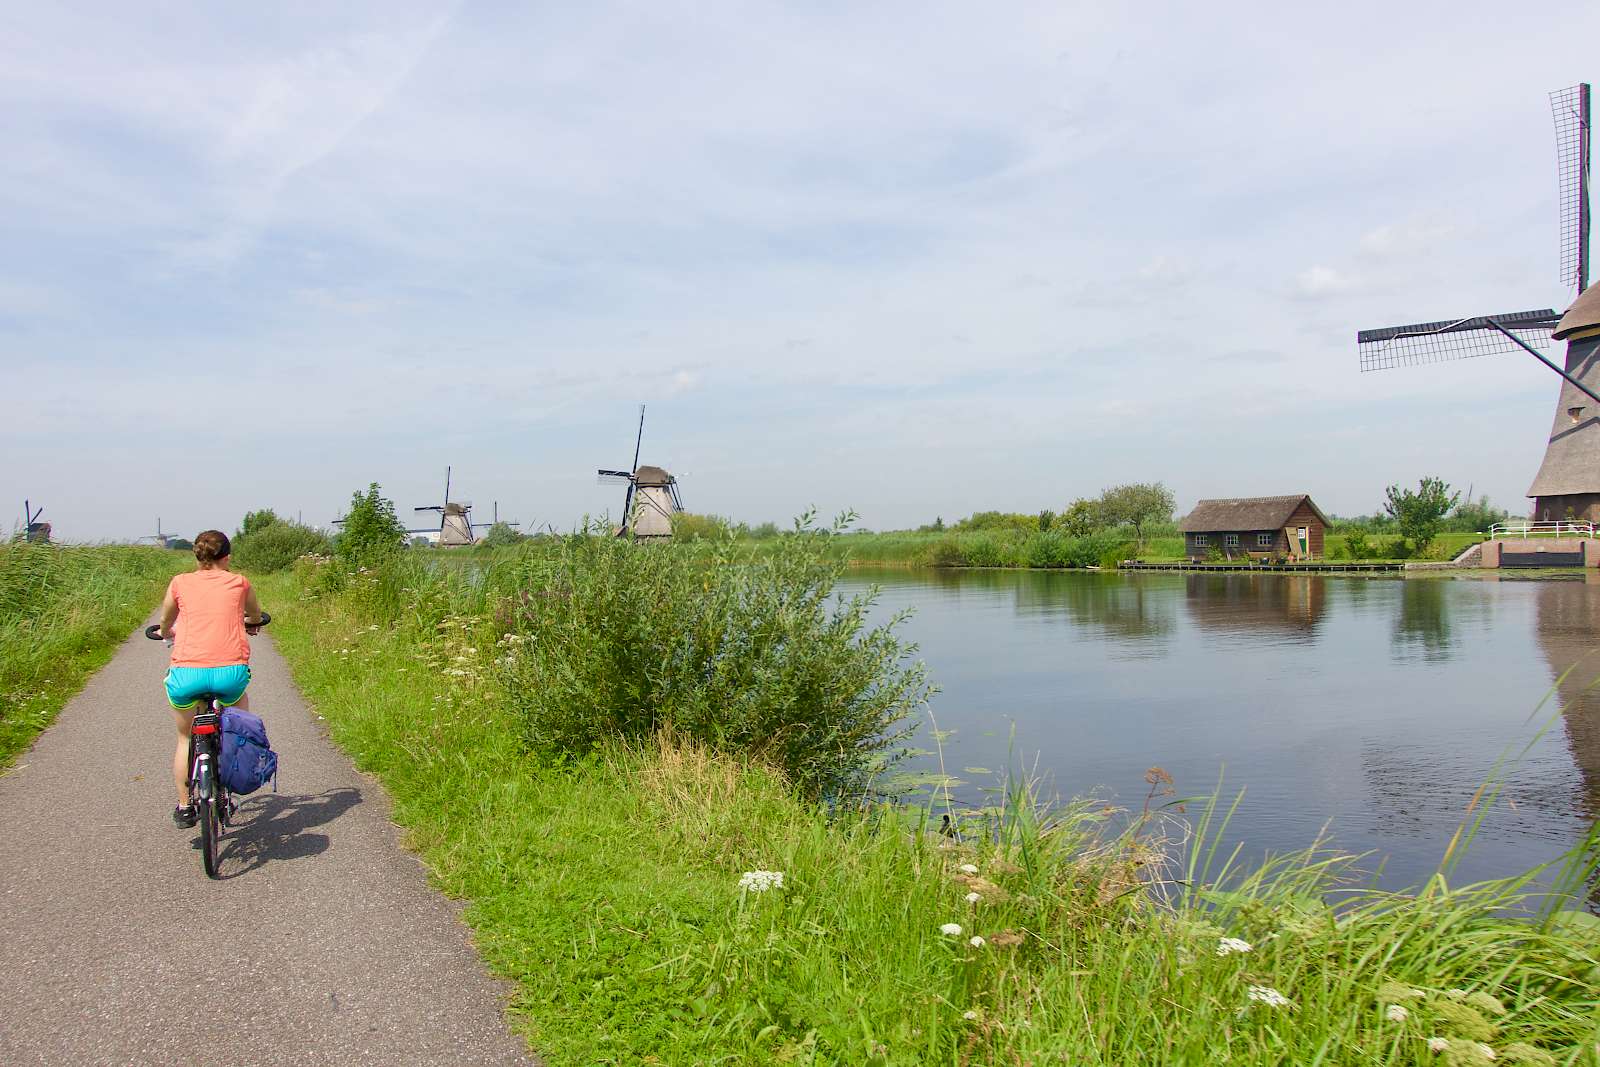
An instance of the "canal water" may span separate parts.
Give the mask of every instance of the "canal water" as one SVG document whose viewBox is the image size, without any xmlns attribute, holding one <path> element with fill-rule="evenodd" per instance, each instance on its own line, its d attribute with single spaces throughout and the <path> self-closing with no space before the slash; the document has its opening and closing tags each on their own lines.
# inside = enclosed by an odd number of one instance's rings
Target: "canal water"
<svg viewBox="0 0 1600 1067">
<path fill-rule="evenodd" d="M 877 619 L 906 608 L 915 613 L 903 626 L 941 690 L 930 706 L 943 740 L 943 767 L 958 778 L 957 800 L 980 807 L 1009 764 L 1042 776 L 1063 797 L 1094 795 L 1136 809 L 1144 801 L 1146 770 L 1159 766 L 1173 776 L 1179 795 L 1245 792 L 1227 836 L 1253 857 L 1303 848 L 1324 831 L 1342 850 L 1373 854 L 1362 864 L 1391 889 L 1416 884 L 1432 873 L 1479 787 L 1502 757 L 1515 757 L 1499 774 L 1505 786 L 1455 877 L 1460 880 L 1511 875 L 1557 857 L 1580 840 L 1600 812 L 1600 686 L 1600 586 L 1582 581 L 1376 580 L 1333 576 L 862 569 L 851 570 L 846 589 L 881 586 Z M 916 770 L 938 770 L 934 756 L 917 756 Z M 926 721 L 914 744 L 934 748 Z"/>
</svg>

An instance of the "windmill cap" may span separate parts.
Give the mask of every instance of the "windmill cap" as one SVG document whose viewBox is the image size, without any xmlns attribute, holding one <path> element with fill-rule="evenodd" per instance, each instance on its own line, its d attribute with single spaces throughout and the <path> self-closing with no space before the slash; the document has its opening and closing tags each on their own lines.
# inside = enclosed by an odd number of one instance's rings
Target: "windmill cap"
<svg viewBox="0 0 1600 1067">
<path fill-rule="evenodd" d="M 640 486 L 666 486 L 671 484 L 674 480 L 671 474 L 664 469 L 656 466 L 640 466 L 635 472 L 635 483 Z"/>
<path fill-rule="evenodd" d="M 1574 333 L 1596 327 L 1600 327 L 1600 284 L 1585 289 L 1565 312 L 1553 332 L 1553 337 L 1558 340 L 1566 338 Z"/>
</svg>

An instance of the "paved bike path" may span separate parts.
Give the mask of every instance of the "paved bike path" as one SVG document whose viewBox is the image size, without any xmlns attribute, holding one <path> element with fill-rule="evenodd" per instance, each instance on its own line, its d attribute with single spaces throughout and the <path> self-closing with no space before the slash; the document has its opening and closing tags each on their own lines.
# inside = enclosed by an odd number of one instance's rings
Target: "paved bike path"
<svg viewBox="0 0 1600 1067">
<path fill-rule="evenodd" d="M 241 800 L 238 823 L 224 839 L 221 881 L 204 877 L 194 831 L 178 830 L 170 821 L 172 726 L 160 684 L 168 650 L 135 634 L 0 782 L 0 1063 L 10 1067 L 35 1064 L 458 1065 L 536 1064 L 501 1016 L 507 987 L 487 976 L 453 904 L 428 886 L 422 864 L 401 848 L 385 793 L 325 738 L 268 637 L 254 638 L 251 699 L 282 759 L 278 794 L 268 788 Z"/>
</svg>

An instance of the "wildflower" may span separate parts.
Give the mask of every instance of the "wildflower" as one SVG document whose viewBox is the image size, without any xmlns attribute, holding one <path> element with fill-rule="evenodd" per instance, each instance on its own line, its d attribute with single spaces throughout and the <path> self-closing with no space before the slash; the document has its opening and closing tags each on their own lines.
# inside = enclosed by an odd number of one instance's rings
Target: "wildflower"
<svg viewBox="0 0 1600 1067">
<path fill-rule="evenodd" d="M 1467 995 L 1465 999 L 1467 1004 L 1471 1005 L 1494 1016 L 1500 1016 L 1505 1014 L 1506 1010 L 1503 1004 L 1499 999 L 1484 991 L 1476 991 Z"/>
<path fill-rule="evenodd" d="M 1492 1047 L 1487 1044 L 1480 1042 L 1476 1044 L 1477 1051 L 1486 1059 L 1492 1060 L 1496 1059 L 1496 1052 Z"/>
<path fill-rule="evenodd" d="M 978 1013 L 974 1010 L 968 1010 L 963 1013 L 963 1019 L 967 1021 L 974 1021 L 978 1019 Z"/>
<path fill-rule="evenodd" d="M 969 939 L 969 945 L 974 948 L 979 949 L 985 947 L 986 943 L 985 939 L 981 936 L 975 935 Z"/>
<path fill-rule="evenodd" d="M 771 871 L 758 870 L 744 872 L 739 881 L 738 888 L 742 891 L 757 893 L 762 893 L 774 888 L 779 889 L 783 888 L 783 873 L 779 871 Z"/>
<path fill-rule="evenodd" d="M 1508 1062 L 1533 1067 L 1555 1067 L 1557 1061 L 1555 1057 L 1547 1052 L 1525 1043 L 1518 1042 L 1507 1046 L 1503 1051 Z"/>
<path fill-rule="evenodd" d="M 958 870 L 963 873 L 970 875 L 976 875 L 980 869 L 976 865 L 969 863 L 959 865 Z"/>
<path fill-rule="evenodd" d="M 1246 953 L 1251 951 L 1253 946 L 1241 938 L 1220 938 L 1216 952 L 1217 956 L 1225 956 L 1235 953 Z"/>
<path fill-rule="evenodd" d="M 1279 991 L 1271 987 L 1252 985 L 1247 989 L 1247 997 L 1250 1001 L 1260 1003 L 1274 1009 L 1288 1007 L 1291 1003 L 1287 997 Z"/>
<path fill-rule="evenodd" d="M 1449 1043 L 1448 1039 L 1438 1036 L 1427 1039 L 1427 1045 L 1430 1051 L 1437 1053 L 1442 1052 L 1448 1049 Z"/>
<path fill-rule="evenodd" d="M 941 934 L 952 937 L 959 937 L 963 931 L 962 927 L 958 923 L 944 923 L 940 927 Z"/>
<path fill-rule="evenodd" d="M 1385 1014 L 1388 1020 L 1394 1022 L 1405 1022 L 1409 1015 L 1407 1009 L 1402 1006 L 1395 1004 L 1388 1007 Z"/>
<path fill-rule="evenodd" d="M 965 895 L 965 901 L 970 904 L 976 904 L 980 902 L 982 898 L 980 894 L 974 891 Z"/>
</svg>

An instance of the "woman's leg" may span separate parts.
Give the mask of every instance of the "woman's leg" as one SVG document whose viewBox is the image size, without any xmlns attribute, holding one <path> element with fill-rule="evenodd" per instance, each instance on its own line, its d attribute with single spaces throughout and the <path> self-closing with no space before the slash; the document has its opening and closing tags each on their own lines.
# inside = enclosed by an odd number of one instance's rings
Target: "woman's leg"
<svg viewBox="0 0 1600 1067">
<path fill-rule="evenodd" d="M 236 707 L 244 711 L 249 711 L 249 702 L 248 693 L 246 692 L 241 694 L 237 700 L 227 706 L 232 707 Z"/>
<path fill-rule="evenodd" d="M 181 710 L 174 709 L 174 717 L 177 729 L 177 740 L 173 763 L 174 782 L 177 793 L 179 807 L 186 807 L 190 802 L 188 782 L 189 766 L 189 742 L 195 708 Z"/>
</svg>

